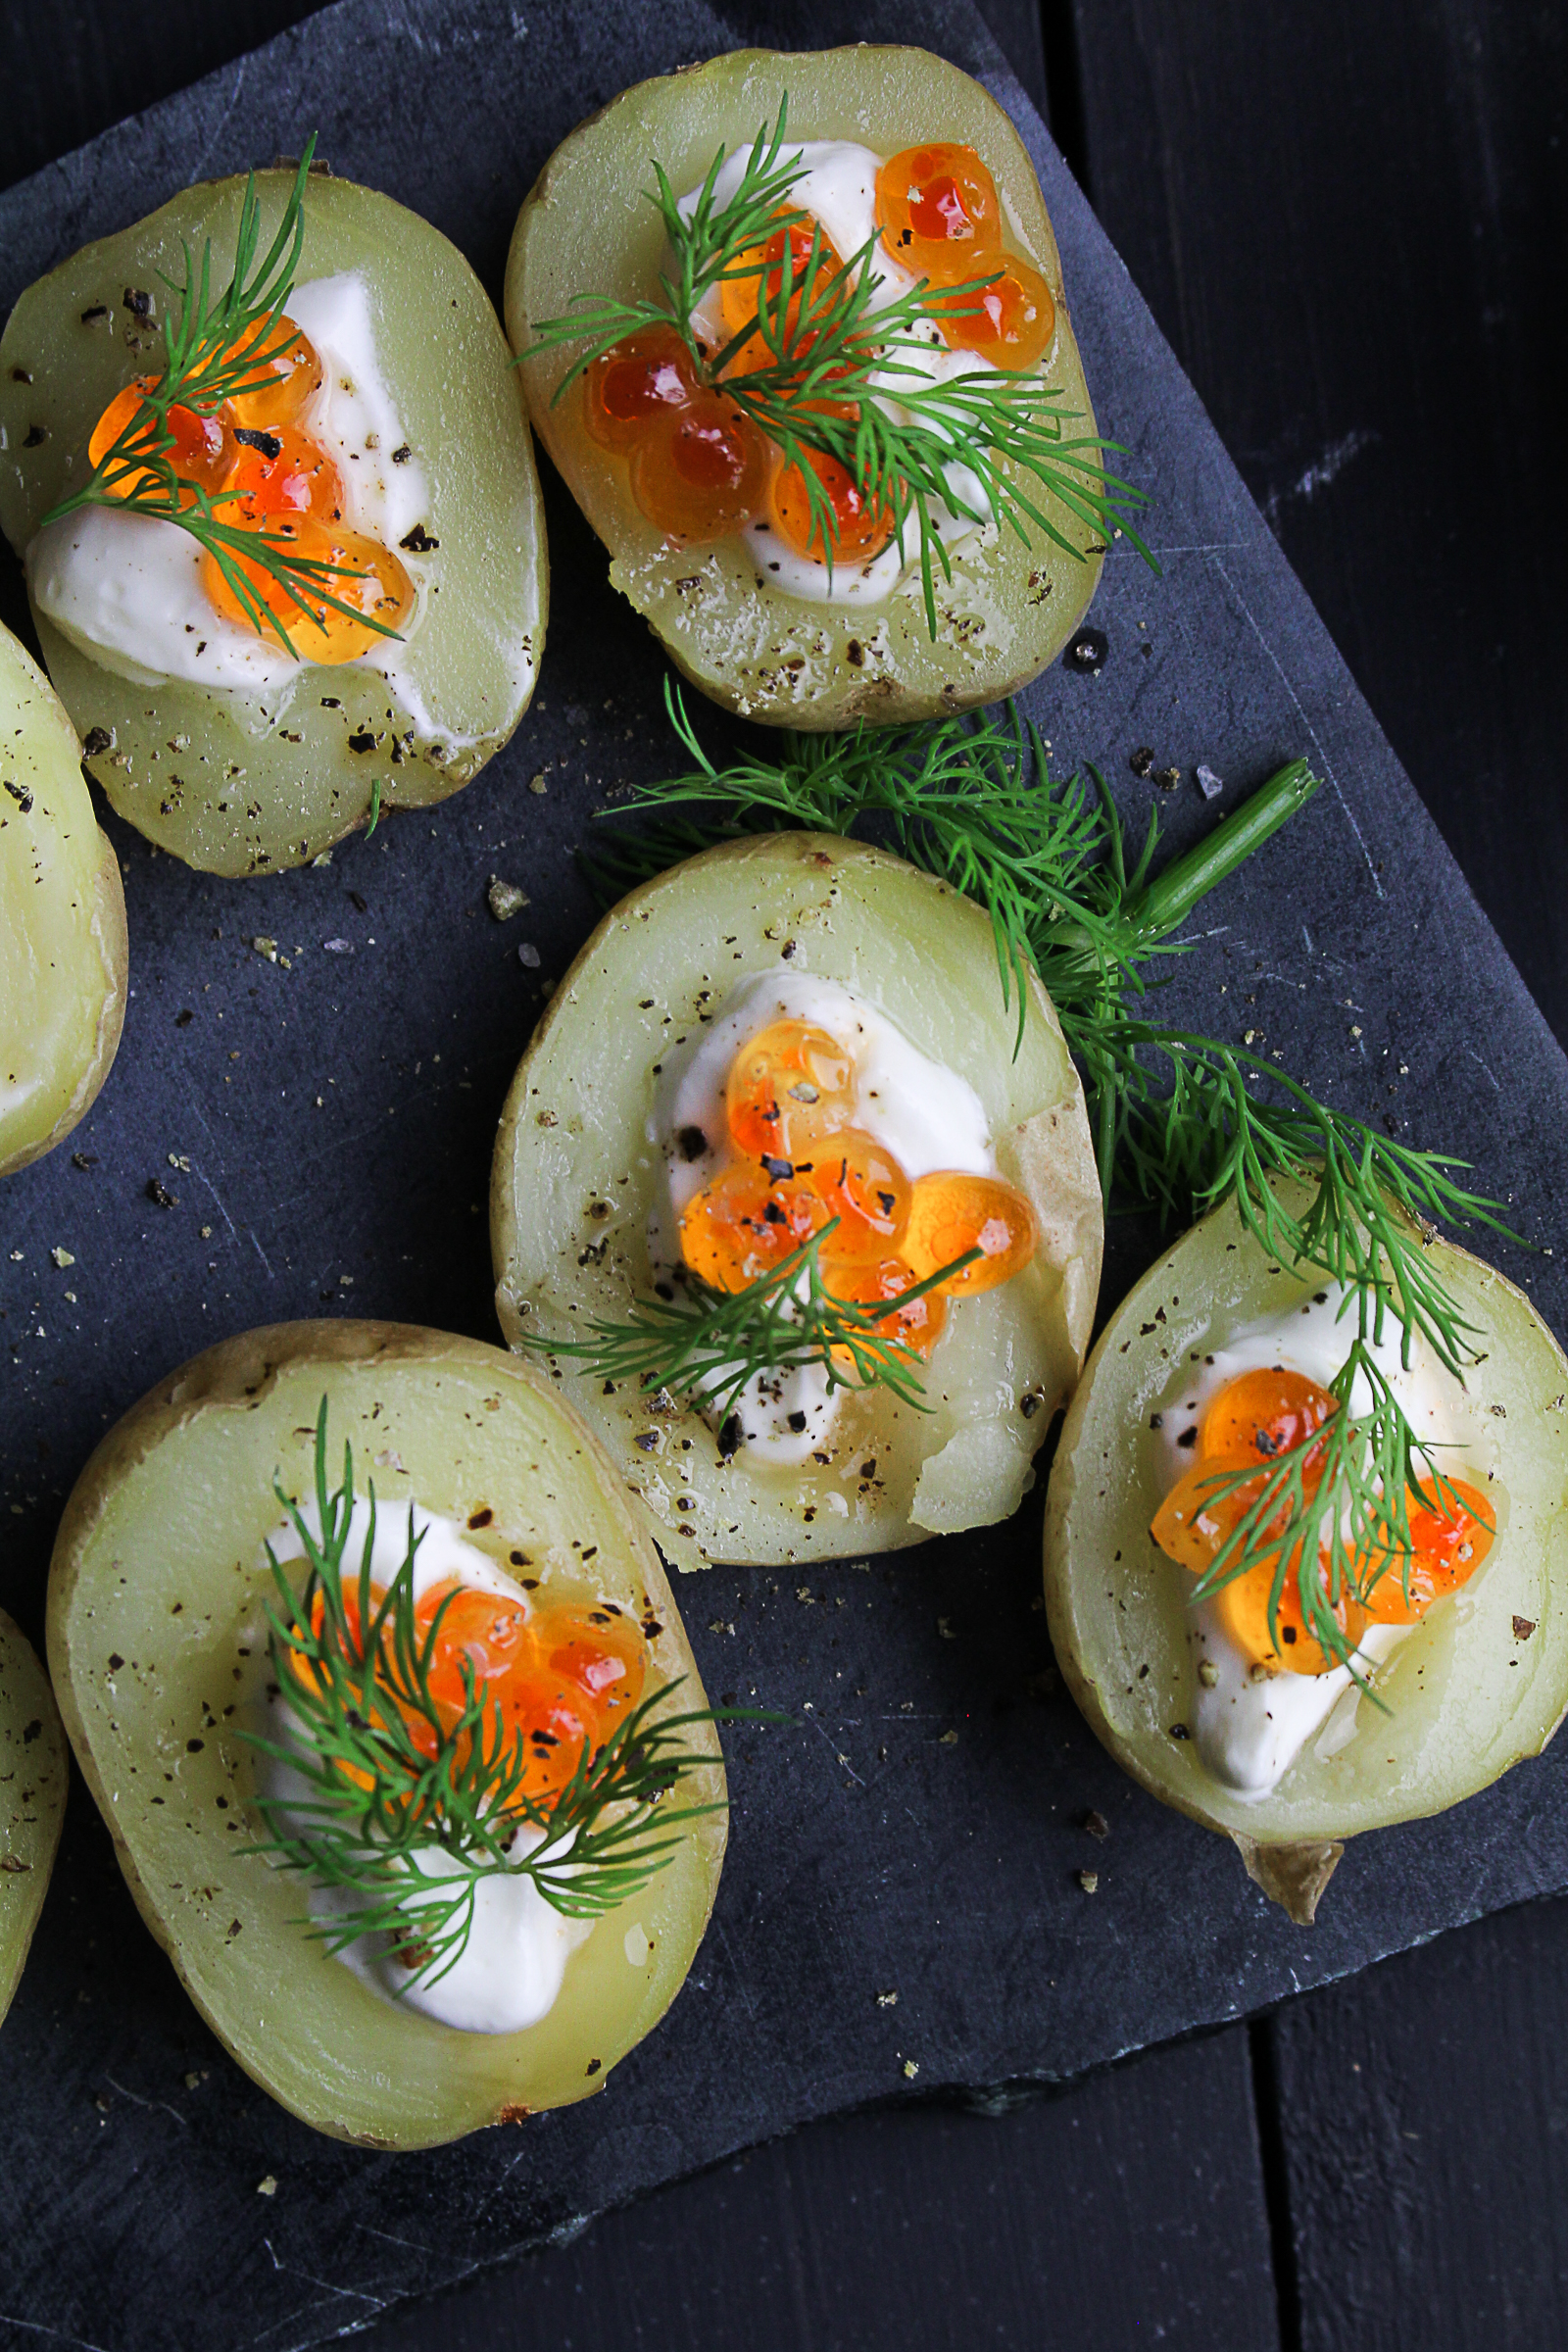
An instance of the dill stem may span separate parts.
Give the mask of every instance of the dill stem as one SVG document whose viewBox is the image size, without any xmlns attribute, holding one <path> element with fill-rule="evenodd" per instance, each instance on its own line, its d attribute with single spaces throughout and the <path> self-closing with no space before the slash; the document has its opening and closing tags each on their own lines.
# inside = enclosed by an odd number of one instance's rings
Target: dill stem
<svg viewBox="0 0 1568 2352">
<path fill-rule="evenodd" d="M 1171 862 L 1123 908 L 1124 921 L 1145 938 L 1158 939 L 1181 927 L 1204 897 L 1236 871 L 1320 790 L 1320 781 L 1301 758 L 1281 768 L 1193 849 Z"/>
</svg>

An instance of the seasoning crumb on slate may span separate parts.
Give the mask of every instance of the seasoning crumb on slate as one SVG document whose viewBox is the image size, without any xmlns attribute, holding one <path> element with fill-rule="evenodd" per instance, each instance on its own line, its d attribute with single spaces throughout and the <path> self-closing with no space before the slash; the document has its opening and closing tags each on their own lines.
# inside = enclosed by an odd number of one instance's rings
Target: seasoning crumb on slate
<svg viewBox="0 0 1568 2352">
<path fill-rule="evenodd" d="M 254 936 L 249 943 L 255 953 L 275 965 L 278 960 L 278 951 L 276 941 L 270 937 Z"/>
<path fill-rule="evenodd" d="M 536 944 L 529 942 L 520 944 L 516 952 L 519 964 L 528 969 L 539 969 L 541 962 L 541 954 Z"/>
<path fill-rule="evenodd" d="M 957 1637 L 953 1630 L 951 1620 L 944 1616 L 939 1616 L 937 1620 L 937 1627 L 940 1638 L 946 1641 L 956 1641 Z"/>
<path fill-rule="evenodd" d="M 352 945 L 347 939 L 333 938 L 322 942 L 323 952 L 335 954 L 351 955 L 354 951 Z"/>
<path fill-rule="evenodd" d="M 918 2062 L 911 2059 L 905 2059 L 903 2066 L 903 2073 L 906 2078 L 912 2081 L 917 2075 L 919 2071 Z"/>
<path fill-rule="evenodd" d="M 170 1192 L 158 1177 L 149 1180 L 145 1189 L 147 1199 L 163 1208 L 170 1209 L 178 1205 L 178 1198 Z"/>
<path fill-rule="evenodd" d="M 1129 766 L 1133 774 L 1140 779 L 1147 779 L 1152 771 L 1155 757 L 1152 747 L 1141 746 L 1132 753 L 1129 760 Z"/>
<path fill-rule="evenodd" d="M 1196 780 L 1204 799 L 1211 800 L 1219 796 L 1223 789 L 1223 780 L 1212 768 L 1205 764 L 1200 764 L 1196 771 Z"/>
<path fill-rule="evenodd" d="M 1082 1816 L 1080 1826 L 1090 1835 L 1098 1839 L 1104 1839 L 1109 1834 L 1109 1823 L 1105 1816 L 1097 1809 L 1090 1809 Z"/>
<path fill-rule="evenodd" d="M 1098 673 L 1105 662 L 1108 652 L 1108 641 L 1103 631 L 1090 626 L 1079 630 L 1069 643 L 1064 658 L 1066 665 L 1081 673 Z"/>
<path fill-rule="evenodd" d="M 951 1729 L 940 1736 L 940 1743 L 951 1746 L 958 1743 L 959 1735 L 956 1729 Z"/>
<path fill-rule="evenodd" d="M 275 2175 L 268 2174 L 257 2183 L 256 2194 L 270 2198 L 276 2195 L 278 2184 Z"/>
<path fill-rule="evenodd" d="M 89 1170 L 98 1164 L 96 1156 L 76 1150 L 71 1154 L 72 1164 L 79 1170 Z"/>
<path fill-rule="evenodd" d="M 535 773 L 529 780 L 529 790 L 536 795 L 542 796 L 547 793 L 548 787 L 545 772 L 541 770 Z"/>
<path fill-rule="evenodd" d="M 1075 1874 L 1081 1889 L 1087 1894 L 1094 1894 L 1099 1888 L 1099 1873 L 1092 1869 L 1080 1869 Z"/>
<path fill-rule="evenodd" d="M 57 1268 L 63 1270 L 74 1264 L 76 1260 L 74 1254 L 62 1247 L 56 1246 L 48 1252 Z M 1519 1622 L 1516 1618 L 1516 1628 Z"/>
<path fill-rule="evenodd" d="M 530 905 L 529 897 L 521 887 L 493 873 L 488 884 L 487 899 L 490 912 L 498 922 L 508 921 Z"/>
<path fill-rule="evenodd" d="M 887 1990 L 878 1992 L 876 1996 L 876 2003 L 879 2008 L 887 2009 L 897 2005 L 900 1995 L 895 1987 Z"/>
</svg>

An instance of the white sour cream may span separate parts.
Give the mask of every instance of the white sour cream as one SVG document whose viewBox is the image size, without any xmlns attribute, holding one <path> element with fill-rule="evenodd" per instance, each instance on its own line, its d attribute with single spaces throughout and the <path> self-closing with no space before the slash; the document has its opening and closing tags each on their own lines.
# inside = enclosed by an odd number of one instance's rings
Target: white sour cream
<svg viewBox="0 0 1568 2352">
<path fill-rule="evenodd" d="M 1195 1674 L 1190 1725 L 1200 1758 L 1214 1778 L 1243 1798 L 1260 1799 L 1272 1792 L 1308 1740 L 1322 1729 L 1319 1754 L 1335 1753 L 1353 1733 L 1360 1694 L 1348 1666 L 1317 1675 L 1260 1672 L 1230 1638 L 1212 1601 L 1188 1610 Z M 1238 1330 L 1222 1348 L 1191 1364 L 1161 1411 L 1157 1453 L 1163 1492 L 1169 1492 L 1198 1459 L 1198 1430 L 1207 1401 L 1245 1372 L 1281 1366 L 1327 1386 L 1342 1366 L 1358 1326 L 1355 1294 L 1327 1284 L 1301 1306 Z M 1455 1448 L 1473 1441 L 1463 1391 L 1417 1333 L 1408 1370 L 1400 1360 L 1401 1329 L 1387 1319 L 1383 1339 L 1370 1349 L 1417 1436 L 1446 1449 L 1436 1456 L 1441 1467 L 1459 1470 Z M 1389 1657 L 1409 1628 L 1373 1625 L 1363 1635 L 1355 1659 L 1363 1675 Z M 1349 1398 L 1352 1415 L 1370 1410 L 1371 1393 L 1363 1374 Z M 1216 1671 L 1210 1684 L 1195 1671 L 1205 1661 Z"/>
<path fill-rule="evenodd" d="M 968 1081 L 924 1054 L 878 1009 L 834 982 L 795 972 L 759 974 L 738 984 L 711 1021 L 666 1056 L 647 1127 L 648 1140 L 661 1153 L 661 1167 L 648 1228 L 650 1257 L 657 1274 L 680 1265 L 679 1219 L 686 1204 L 730 1154 L 725 1091 L 730 1066 L 744 1044 L 777 1019 L 795 1019 L 820 1026 L 854 1054 L 858 1084 L 852 1123 L 876 1138 L 898 1158 L 910 1180 L 942 1170 L 997 1175 L 984 1106 Z M 826 1369 L 813 1366 L 781 1376 L 760 1376 L 748 1385 L 736 1406 L 746 1451 L 775 1466 L 794 1466 L 807 1461 L 828 1437 L 842 1391 L 829 1392 Z"/>
<path fill-rule="evenodd" d="M 560 1993 L 568 1957 L 590 1935 L 593 1923 L 567 1920 L 541 1897 L 529 1877 L 485 1880 L 477 1891 L 472 1929 L 463 1953 L 441 1978 L 411 1986 L 386 1938 L 362 1937 L 336 1956 L 377 1993 L 462 2032 L 494 2034 L 517 2033 L 546 2017 Z M 411 1500 L 378 1504 L 370 1564 L 374 1582 L 388 1586 L 405 1561 L 412 1535 L 421 1536 L 414 1570 L 415 1596 L 447 1580 L 528 1603 L 528 1596 L 488 1556 L 466 1542 L 457 1523 L 425 1512 Z M 345 1585 L 357 1580 L 370 1524 L 370 1502 L 357 1497 L 344 1561 Z M 312 1885 L 309 1899 L 313 1917 L 323 1919 L 348 1910 L 353 1899 L 339 1890 Z M 268 1793 L 286 1801 L 306 1793 L 305 1783 L 285 1765 L 270 1766 Z M 274 1532 L 270 1544 L 280 1564 L 303 1558 L 303 1546 L 291 1523 Z M 420 1868 L 434 1877 L 457 1869 L 452 1859 L 433 1843 L 420 1851 Z M 279 1744 L 289 1744 L 293 1719 L 281 1700 L 271 1702 Z M 543 1845 L 543 1832 L 526 1829 L 513 1842 L 519 1857 Z M 312 1501 L 300 1513 L 314 1536 L 319 1533 L 319 1515 Z"/>
<path fill-rule="evenodd" d="M 743 542 L 757 568 L 759 584 L 808 602 L 871 608 L 905 588 L 920 593 L 919 533 L 915 523 L 867 563 L 827 564 L 790 549 L 764 521 L 749 526 Z M 814 141 L 785 150 L 779 162 L 800 160 L 807 167 L 789 190 L 788 206 L 814 217 L 845 265 L 876 238 L 875 182 L 883 158 L 869 148 L 848 141 Z M 907 416 L 897 396 L 901 386 L 947 383 L 961 375 L 995 372 L 991 363 L 976 352 L 952 350 L 933 320 L 919 348 L 897 347 L 879 376 L 883 406 L 898 420 Z M 936 503 L 931 510 L 932 528 L 950 551 L 995 529 L 985 489 L 972 468 L 956 460 L 944 468 L 953 504 Z M 875 279 L 867 308 L 884 309 L 918 282 L 877 243 L 868 267 Z M 753 151 L 741 150 L 727 158 L 716 177 L 713 203 L 720 208 L 735 192 Z M 716 287 L 694 316 L 698 328 L 717 348 L 726 338 Z M 959 418 L 948 437 L 957 449 L 968 436 L 967 421 Z M 679 210 L 690 219 L 701 191 L 692 190 L 679 200 Z"/>
<path fill-rule="evenodd" d="M 93 506 L 43 528 L 28 545 L 24 561 L 32 599 L 58 629 L 98 664 L 138 685 L 154 686 L 171 678 L 215 688 L 279 712 L 308 667 L 276 644 L 225 618 L 214 607 L 202 583 L 203 551 L 187 530 L 147 516 Z M 416 715 L 420 706 L 400 659 L 418 625 L 431 578 L 431 562 L 400 548 L 405 535 L 430 519 L 428 478 L 416 454 L 393 461 L 408 439 L 378 364 L 369 286 L 361 274 L 351 271 L 296 287 L 284 314 L 309 336 L 323 364 L 323 384 L 301 417 L 301 427 L 333 455 L 345 482 L 347 524 L 399 552 L 419 593 L 401 641 L 367 653 L 351 665 L 377 670 Z"/>
</svg>

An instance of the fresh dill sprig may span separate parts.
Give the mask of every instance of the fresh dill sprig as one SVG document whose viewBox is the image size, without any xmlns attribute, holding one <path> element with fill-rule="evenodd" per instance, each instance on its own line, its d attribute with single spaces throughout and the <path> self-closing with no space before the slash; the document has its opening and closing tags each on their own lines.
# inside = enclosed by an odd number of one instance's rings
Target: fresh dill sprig
<svg viewBox="0 0 1568 2352">
<path fill-rule="evenodd" d="M 669 1860 L 691 1822 L 724 1807 L 698 1802 L 671 1809 L 664 1802 L 685 1776 L 712 1762 L 686 1742 L 692 1727 L 740 1720 L 775 1720 L 730 1709 L 667 1712 L 680 1684 L 663 1685 L 632 1710 L 595 1753 L 585 1745 L 565 1786 L 541 1802 L 525 1792 L 529 1759 L 521 1732 L 513 1737 L 464 1655 L 465 1704 L 455 1722 L 436 1705 L 429 1683 L 450 1594 L 423 1628 L 416 1619 L 415 1569 L 421 1529 L 379 1600 L 372 1590 L 375 1491 L 357 1575 L 347 1558 L 354 1505 L 353 1448 L 345 1443 L 341 1486 L 328 1493 L 326 1396 L 317 1418 L 314 1469 L 318 1536 L 278 1484 L 275 1490 L 303 1547 L 308 1576 L 298 1591 L 269 1544 L 275 1593 L 268 1609 L 270 1662 L 290 1723 L 282 1740 L 248 1734 L 249 1742 L 305 1789 L 255 1796 L 269 1838 L 250 1848 L 350 1898 L 342 1909 L 299 1923 L 336 1953 L 365 1936 L 384 1936 L 409 1972 L 405 1988 L 439 1981 L 466 1949 L 479 1886 L 498 1878 L 527 1878 L 557 1912 L 590 1921 L 634 1896 Z"/>
<path fill-rule="evenodd" d="M 176 475 L 170 457 L 176 445 L 169 415 L 176 407 L 210 416 L 230 400 L 267 389 L 274 381 L 269 364 L 285 349 L 295 330 L 284 315 L 303 248 L 305 193 L 316 143 L 313 132 L 296 171 L 293 186 L 271 246 L 258 263 L 262 212 L 253 173 L 248 176 L 236 236 L 233 275 L 222 294 L 212 293 L 212 243 L 205 241 L 199 268 L 186 244 L 184 283 L 163 277 L 174 304 L 165 310 L 165 368 L 81 485 L 42 517 L 47 525 L 92 505 L 172 523 L 187 531 L 213 559 L 228 588 L 259 634 L 271 634 L 291 657 L 296 653 L 287 629 L 258 591 L 246 564 L 272 579 L 304 618 L 325 606 L 391 639 L 400 634 L 331 593 L 332 581 L 368 576 L 358 568 L 303 555 L 279 532 L 242 528 L 222 513 L 240 493 L 218 491 Z"/>
<path fill-rule="evenodd" d="M 887 1332 L 887 1320 L 985 1254 L 978 1245 L 887 1301 L 860 1303 L 839 1298 L 828 1289 L 820 1265 L 821 1249 L 841 1220 L 835 1217 L 776 1266 L 736 1292 L 719 1292 L 688 1274 L 689 1300 L 635 1299 L 629 1321 L 590 1318 L 585 1339 L 571 1342 L 524 1331 L 514 1344 L 546 1355 L 578 1360 L 584 1371 L 609 1381 L 635 1379 L 643 1390 L 690 1398 L 724 1420 L 752 1379 L 810 1368 L 825 1369 L 829 1390 L 885 1387 L 915 1410 L 927 1410 L 916 1351 Z"/>
<path fill-rule="evenodd" d="M 1405 1356 L 1418 1330 L 1454 1375 L 1473 1359 L 1472 1327 L 1424 1250 L 1431 1223 L 1482 1224 L 1512 1238 L 1498 1202 L 1465 1187 L 1459 1158 L 1410 1147 L 1320 1102 L 1303 1085 L 1249 1050 L 1143 1018 L 1152 963 L 1192 944 L 1179 936 L 1198 905 L 1297 812 L 1319 788 L 1304 760 L 1290 761 L 1194 849 L 1154 873 L 1155 821 L 1134 858 L 1103 778 L 1050 780 L 1040 735 L 1011 711 L 894 729 L 858 728 L 834 736 L 785 734 L 776 760 L 746 751 L 721 769 L 704 754 L 678 693 L 665 684 L 670 718 L 696 769 L 635 791 L 614 810 L 653 820 L 647 835 L 614 833 L 611 858 L 594 853 L 601 875 L 622 887 L 679 857 L 760 827 L 854 834 L 867 824 L 908 859 L 974 899 L 991 917 L 1004 1003 L 1024 1015 L 1028 970 L 1045 982 L 1082 1074 L 1105 1199 L 1157 1209 L 1164 1217 L 1200 1213 L 1232 1198 L 1260 1245 L 1283 1264 L 1317 1270 L 1358 1291 L 1362 1331 L 1379 1338 L 1389 1316 L 1403 1329 Z M 1286 1189 L 1298 1179 L 1312 1187 L 1305 1208 L 1293 1209 Z"/>
<path fill-rule="evenodd" d="M 838 513 L 808 457 L 833 458 L 848 470 L 873 508 L 890 512 L 901 552 L 916 538 L 928 630 L 937 637 L 936 570 L 951 580 L 953 564 L 934 510 L 1008 529 L 1027 545 L 1031 526 L 1080 563 L 1119 533 L 1158 571 L 1132 518 L 1147 495 L 1105 469 L 1102 454 L 1120 445 L 1065 429 L 1077 416 L 1038 371 L 978 368 L 933 383 L 926 369 L 938 318 L 971 315 L 997 270 L 942 289 L 924 281 L 879 304 L 878 236 L 836 264 L 816 222 L 802 255 L 786 233 L 775 288 L 750 256 L 779 230 L 805 225 L 810 218 L 788 201 L 806 167 L 799 149 L 785 153 L 786 98 L 771 127 L 763 123 L 731 195 L 720 204 L 716 190 L 726 152 L 720 147 L 691 207 L 684 211 L 661 163 L 654 161 L 657 189 L 643 192 L 661 217 L 672 263 L 660 275 L 661 300 L 577 297 L 568 313 L 537 322 L 522 362 L 569 349 L 573 360 L 551 396 L 554 406 L 594 361 L 640 328 L 674 325 L 701 383 L 722 391 L 778 447 L 806 489 L 811 534 L 832 565 L 838 543 Z M 704 334 L 697 314 L 715 289 L 740 281 L 756 284 L 756 309 L 726 340 Z M 1049 505 L 1081 526 L 1084 544 L 1053 517 Z M 961 466 L 980 485 L 978 498 L 955 475 Z M 760 345 L 761 362 L 738 366 Z"/>
<path fill-rule="evenodd" d="M 1406 1603 L 1413 1551 L 1408 1498 L 1449 1519 L 1467 1506 L 1438 1466 L 1434 1447 L 1416 1434 L 1361 1332 L 1351 1344 L 1344 1364 L 1328 1386 L 1337 1405 L 1323 1427 L 1273 1457 L 1265 1470 L 1215 1471 L 1199 1478 L 1208 1506 L 1245 1495 L 1248 1504 L 1193 1591 L 1194 1601 L 1204 1600 L 1234 1579 L 1266 1569 L 1270 1580 L 1268 1625 L 1274 1650 L 1282 1655 L 1278 1614 L 1288 1579 L 1296 1574 L 1305 1630 L 1337 1664 L 1348 1666 L 1363 1690 L 1354 1608 L 1370 1601 L 1378 1585 L 1397 1567 Z M 1363 1414 L 1351 1415 L 1352 1394 L 1358 1377 L 1366 1383 L 1372 1402 Z"/>
</svg>

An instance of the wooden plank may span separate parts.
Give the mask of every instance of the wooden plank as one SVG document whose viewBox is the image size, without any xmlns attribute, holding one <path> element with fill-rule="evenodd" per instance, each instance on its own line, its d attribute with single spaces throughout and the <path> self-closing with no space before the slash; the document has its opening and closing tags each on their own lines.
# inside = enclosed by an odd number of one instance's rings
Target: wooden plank
<svg viewBox="0 0 1568 2352">
<path fill-rule="evenodd" d="M 756 2352 L 798 2346 L 816 2352 L 965 2352 L 1160 2343 L 1170 2352 L 1273 2352 L 1279 2341 L 1259 2180 L 1246 2033 L 1239 2030 L 1152 2054 L 1064 2093 L 989 2117 L 932 2105 L 841 2118 L 769 2145 L 598 2223 L 580 2238 L 426 2306 L 395 2315 L 356 2339 L 371 2352 L 552 2352 L 634 2343 L 640 2352 L 726 2352 L 741 2338 Z"/>
<path fill-rule="evenodd" d="M 1565 470 L 1548 460 L 1568 359 L 1564 306 L 1546 295 L 1568 200 L 1563 14 L 1473 0 L 1435 10 L 1418 0 L 1260 10 L 1249 0 L 1046 0 L 1057 62 L 1064 7 L 1076 44 L 1090 194 L 1366 694 L 1560 1038 L 1568 1036 L 1568 927 L 1559 918 L 1568 864 L 1568 804 L 1560 784 L 1568 574 L 1558 555 L 1568 521 Z"/>
<path fill-rule="evenodd" d="M 1568 1988 L 1568 1902 L 1552 1901 L 1494 1916 L 1279 2013 L 1271 2028 L 1281 2116 L 1286 2126 L 1290 2204 L 1298 2291 L 1298 2346 L 1306 2352 L 1451 2352 L 1482 2343 L 1548 2347 L 1568 2342 L 1568 2054 L 1561 2028 Z"/>
</svg>

